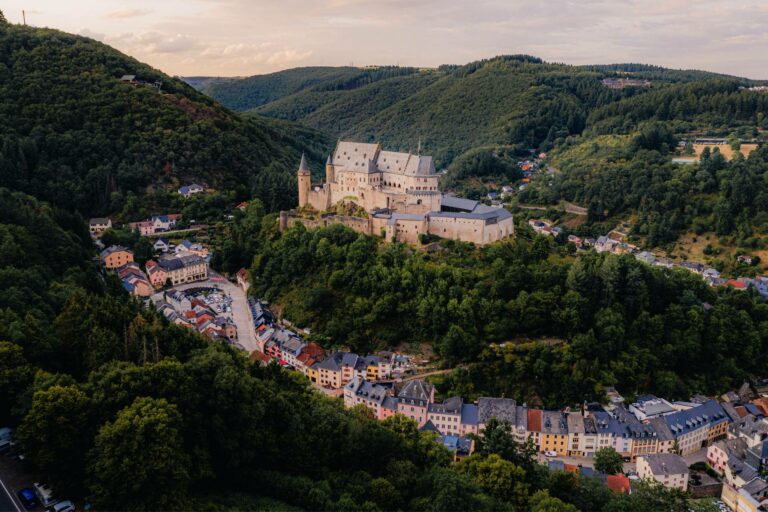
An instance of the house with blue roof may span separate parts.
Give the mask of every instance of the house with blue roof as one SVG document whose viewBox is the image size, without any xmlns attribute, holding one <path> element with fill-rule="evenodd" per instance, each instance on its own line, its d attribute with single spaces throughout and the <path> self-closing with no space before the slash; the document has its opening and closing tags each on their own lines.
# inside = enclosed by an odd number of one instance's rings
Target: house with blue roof
<svg viewBox="0 0 768 512">
<path fill-rule="evenodd" d="M 472 454 L 474 450 L 474 441 L 466 437 L 450 435 L 438 436 L 437 441 L 447 448 L 454 456 L 454 461 L 457 461 Z"/>
<path fill-rule="evenodd" d="M 203 192 L 204 188 L 198 184 L 194 183 L 190 185 L 183 186 L 178 189 L 179 194 L 185 197 L 189 197 L 195 194 Z"/>
<path fill-rule="evenodd" d="M 681 455 L 691 454 L 716 441 L 727 437 L 728 426 L 730 422 L 730 418 L 716 400 L 710 400 L 697 407 L 662 416 L 674 438 Z"/>
</svg>

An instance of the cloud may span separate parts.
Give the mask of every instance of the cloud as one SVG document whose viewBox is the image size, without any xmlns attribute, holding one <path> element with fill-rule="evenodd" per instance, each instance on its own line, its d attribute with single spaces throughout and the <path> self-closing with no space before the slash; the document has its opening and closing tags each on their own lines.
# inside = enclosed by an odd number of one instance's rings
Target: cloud
<svg viewBox="0 0 768 512">
<path fill-rule="evenodd" d="M 152 11 L 146 9 L 128 8 L 124 8 L 109 12 L 104 15 L 104 18 L 109 19 L 126 19 L 139 17 L 144 16 L 152 12 Z"/>
<path fill-rule="evenodd" d="M 201 40 L 185 34 L 165 34 L 158 32 L 143 32 L 141 33 L 124 33 L 114 37 L 106 38 L 108 42 L 129 53 L 134 52 L 141 54 L 172 54 L 188 52 L 202 48 Z"/>
<path fill-rule="evenodd" d="M 29 4 L 42 12 L 32 17 L 31 24 L 55 26 L 72 32 L 87 26 L 81 33 L 101 40 L 170 73 L 204 74 L 223 73 L 237 75 L 263 73 L 300 64 L 329 65 L 384 63 L 419 66 L 460 63 L 507 53 L 530 53 L 549 61 L 579 64 L 637 61 L 679 68 L 700 68 L 764 79 L 768 65 L 768 1 L 680 0 L 379 0 L 137 0 L 110 0 L 106 9 L 93 9 L 86 0 L 5 0 L 4 11 L 13 15 Z"/>
<path fill-rule="evenodd" d="M 216 67 L 221 70 L 234 68 L 248 70 L 252 74 L 258 70 L 265 70 L 272 71 L 294 66 L 304 62 L 314 54 L 311 50 L 301 50 L 294 48 L 280 46 L 272 42 L 264 42 L 256 44 L 247 44 L 241 43 L 222 46 L 215 45 L 208 47 L 201 53 L 201 57 L 204 62 L 215 63 Z"/>
</svg>

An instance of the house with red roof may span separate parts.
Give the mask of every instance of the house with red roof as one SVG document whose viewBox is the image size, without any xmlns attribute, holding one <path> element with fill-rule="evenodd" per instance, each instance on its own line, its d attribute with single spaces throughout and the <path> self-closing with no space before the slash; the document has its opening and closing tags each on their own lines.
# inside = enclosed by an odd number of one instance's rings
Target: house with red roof
<svg viewBox="0 0 768 512">
<path fill-rule="evenodd" d="M 626 494 L 630 494 L 631 492 L 630 480 L 626 475 L 620 474 L 614 475 L 606 475 L 606 485 L 613 491 L 619 493 Z"/>
</svg>

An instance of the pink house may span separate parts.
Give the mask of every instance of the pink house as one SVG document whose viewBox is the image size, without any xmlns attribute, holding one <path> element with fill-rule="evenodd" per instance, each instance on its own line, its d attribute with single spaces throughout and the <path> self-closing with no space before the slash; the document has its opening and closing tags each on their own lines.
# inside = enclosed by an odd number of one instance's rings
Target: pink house
<svg viewBox="0 0 768 512">
<path fill-rule="evenodd" d="M 148 260 L 145 266 L 147 274 L 152 285 L 156 288 L 160 288 L 164 286 L 168 278 L 168 274 L 166 270 L 160 266 L 154 260 Z"/>
<path fill-rule="evenodd" d="M 722 440 L 717 442 L 708 447 L 707 452 L 707 460 L 714 470 L 724 475 L 730 456 L 732 455 L 742 460 L 748 447 L 746 440 L 742 438 L 734 438 L 736 439 Z"/>
<path fill-rule="evenodd" d="M 406 416 L 416 421 L 420 427 L 426 424 L 429 404 L 434 402 L 434 395 L 435 391 L 434 386 L 422 380 L 411 380 L 401 389 L 397 396 L 398 402 L 398 408 L 397 412 Z"/>
<path fill-rule="evenodd" d="M 138 230 L 141 236 L 147 236 L 151 235 L 155 233 L 155 228 L 154 223 L 150 220 L 146 220 L 148 221 L 132 222 L 128 224 L 132 232 Z"/>
</svg>

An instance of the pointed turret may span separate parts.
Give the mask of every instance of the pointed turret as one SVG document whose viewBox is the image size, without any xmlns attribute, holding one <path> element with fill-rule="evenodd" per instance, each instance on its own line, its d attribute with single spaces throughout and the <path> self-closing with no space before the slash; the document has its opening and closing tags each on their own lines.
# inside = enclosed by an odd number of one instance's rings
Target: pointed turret
<svg viewBox="0 0 768 512">
<path fill-rule="evenodd" d="M 309 167 L 303 152 L 299 168 L 297 173 L 298 177 L 298 187 L 299 207 L 305 206 L 308 202 L 308 198 L 311 187 L 311 175 Z"/>
<path fill-rule="evenodd" d="M 326 184 L 333 183 L 335 180 L 335 175 L 334 166 L 332 158 L 332 154 L 329 154 L 328 158 L 326 162 Z"/>
<path fill-rule="evenodd" d="M 304 154 L 303 152 L 302 155 L 301 160 L 298 172 L 300 174 L 310 174 L 310 170 Z"/>
</svg>

